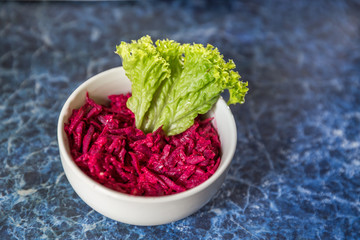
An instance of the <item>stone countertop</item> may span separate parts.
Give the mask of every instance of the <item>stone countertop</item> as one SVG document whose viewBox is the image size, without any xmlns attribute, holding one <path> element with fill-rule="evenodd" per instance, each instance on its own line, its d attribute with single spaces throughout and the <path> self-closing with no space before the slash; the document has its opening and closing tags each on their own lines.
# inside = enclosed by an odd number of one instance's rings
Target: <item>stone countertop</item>
<svg viewBox="0 0 360 240">
<path fill-rule="evenodd" d="M 360 239 L 360 1 L 310 1 L 282 1 L 171 1 L 73 2 L 2 2 L 0 6 L 0 239 L 240 239 Z M 244 105 L 231 106 L 238 128 L 237 149 L 228 175 L 222 188 L 205 207 L 185 219 L 165 225 L 149 227 L 132 226 L 111 220 L 94 211 L 77 196 L 64 175 L 59 156 L 56 135 L 57 118 L 63 104 L 72 91 L 88 78 L 107 69 L 121 65 L 121 60 L 114 52 L 115 46 L 121 42 L 139 38 L 148 33 L 153 39 L 168 38 L 183 42 L 210 43 L 218 48 L 226 59 L 234 59 L 237 69 L 250 88 Z"/>
</svg>

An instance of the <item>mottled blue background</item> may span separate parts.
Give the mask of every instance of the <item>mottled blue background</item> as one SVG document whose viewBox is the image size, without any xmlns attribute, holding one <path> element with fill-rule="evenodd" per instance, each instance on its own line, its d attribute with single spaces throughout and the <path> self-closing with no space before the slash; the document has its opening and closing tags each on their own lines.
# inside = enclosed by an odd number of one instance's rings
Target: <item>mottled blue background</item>
<svg viewBox="0 0 360 240">
<path fill-rule="evenodd" d="M 360 1 L 287 1 L 173 1 L 77 2 L 0 2 L 0 239 L 240 239 L 360 239 Z M 206 206 L 188 218 L 166 225 L 151 227 L 132 226 L 113 221 L 92 210 L 75 194 L 64 174 L 60 161 L 56 137 L 56 125 L 59 112 L 66 99 L 74 89 L 91 76 L 107 69 L 121 65 L 121 60 L 114 52 L 116 44 L 138 38 L 146 34 L 155 38 L 168 38 L 183 42 L 210 43 L 218 47 L 225 57 L 234 59 L 244 80 L 249 82 L 250 91 L 244 105 L 231 107 L 236 119 L 238 130 L 238 147 L 228 176 L 222 188 Z"/>
</svg>

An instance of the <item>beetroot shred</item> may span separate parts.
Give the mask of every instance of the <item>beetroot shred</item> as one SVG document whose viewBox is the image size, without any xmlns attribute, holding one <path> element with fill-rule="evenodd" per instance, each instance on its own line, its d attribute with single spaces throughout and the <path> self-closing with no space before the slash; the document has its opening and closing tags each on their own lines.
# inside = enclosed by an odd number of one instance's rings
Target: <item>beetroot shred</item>
<svg viewBox="0 0 360 240">
<path fill-rule="evenodd" d="M 94 102 L 87 94 L 85 105 L 73 112 L 64 128 L 68 137 L 72 156 L 76 164 L 90 177 L 101 184 L 117 191 L 134 195 L 155 196 L 168 195 L 181 192 L 199 185 L 210 177 L 218 168 L 220 161 L 220 143 L 218 135 L 211 123 L 211 119 L 202 120 L 196 117 L 194 125 L 181 134 L 169 137 L 165 136 L 160 128 L 153 133 L 145 134 L 136 128 L 134 115 L 126 106 L 126 102 L 130 95 L 109 95 L 110 106 L 103 106 Z"/>
</svg>

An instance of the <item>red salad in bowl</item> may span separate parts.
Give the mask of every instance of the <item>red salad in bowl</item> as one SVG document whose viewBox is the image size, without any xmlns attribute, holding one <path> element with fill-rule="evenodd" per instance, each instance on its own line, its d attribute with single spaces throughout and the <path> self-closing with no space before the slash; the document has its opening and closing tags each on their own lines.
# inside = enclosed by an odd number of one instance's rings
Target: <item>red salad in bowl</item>
<svg viewBox="0 0 360 240">
<path fill-rule="evenodd" d="M 160 127 L 156 132 L 146 134 L 135 127 L 134 114 L 125 106 L 130 94 L 125 95 L 112 95 L 108 97 L 111 101 L 109 106 L 103 106 L 96 103 L 87 95 L 85 105 L 74 111 L 65 127 L 65 131 L 68 137 L 72 156 L 77 165 L 90 177 L 101 184 L 117 191 L 134 195 L 149 196 L 157 196 L 168 195 L 181 192 L 194 187 L 208 179 L 216 170 L 220 162 L 220 143 L 218 135 L 211 123 L 211 119 L 196 118 L 193 125 L 182 133 L 171 136 L 166 136 Z"/>
</svg>

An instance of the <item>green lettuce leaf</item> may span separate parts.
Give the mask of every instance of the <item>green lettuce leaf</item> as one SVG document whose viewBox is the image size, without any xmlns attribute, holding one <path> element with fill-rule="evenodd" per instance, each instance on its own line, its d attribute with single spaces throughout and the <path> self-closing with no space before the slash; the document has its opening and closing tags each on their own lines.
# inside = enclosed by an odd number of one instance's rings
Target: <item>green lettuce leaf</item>
<svg viewBox="0 0 360 240">
<path fill-rule="evenodd" d="M 155 121 L 160 117 L 165 105 L 166 105 L 168 98 L 168 94 L 171 90 L 174 85 L 174 82 L 176 82 L 180 76 L 183 67 L 183 63 L 182 56 L 183 52 L 180 44 L 172 40 L 166 40 L 160 41 L 159 39 L 156 43 L 156 48 L 160 55 L 169 63 L 169 67 L 171 74 L 171 76 L 161 83 L 155 94 L 155 95 L 147 113 L 146 120 L 141 128 L 145 132 L 152 132 L 161 126 L 159 121 Z"/>
<path fill-rule="evenodd" d="M 126 74 L 132 83 L 132 94 L 127 103 L 128 108 L 133 111 L 135 115 L 136 127 L 146 132 L 152 132 L 161 127 L 167 135 L 173 135 L 181 133 L 193 125 L 195 118 L 200 114 L 204 114 L 210 110 L 225 89 L 229 90 L 229 99 L 228 104 L 244 103 L 244 98 L 248 90 L 246 82 L 239 81 L 240 75 L 234 71 L 235 65 L 232 60 L 225 62 L 218 50 L 209 44 L 205 47 L 200 44 L 180 44 L 172 40 L 158 40 L 155 45 L 148 35 L 136 41 L 132 41 L 130 44 L 123 42 L 118 46 L 116 53 L 121 56 Z"/>
<path fill-rule="evenodd" d="M 135 114 L 136 123 L 136 127 L 140 129 L 143 124 L 145 115 L 149 108 L 157 89 L 164 80 L 170 77 L 170 73 L 169 64 L 160 55 L 156 49 L 150 37 L 146 36 L 129 44 L 123 41 L 117 48 L 116 53 L 122 56 L 123 63 L 123 67 L 132 84 L 132 97 L 128 99 L 127 104 L 128 108 Z"/>
</svg>

